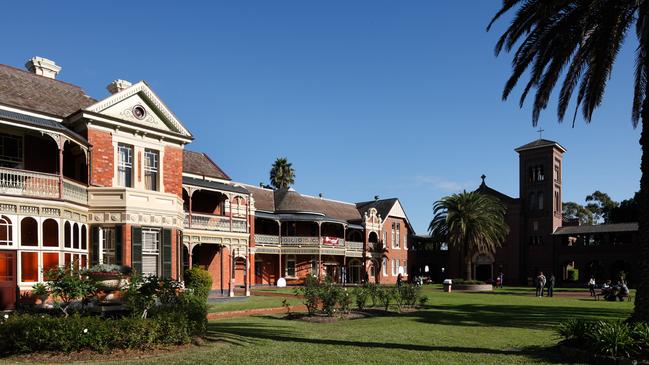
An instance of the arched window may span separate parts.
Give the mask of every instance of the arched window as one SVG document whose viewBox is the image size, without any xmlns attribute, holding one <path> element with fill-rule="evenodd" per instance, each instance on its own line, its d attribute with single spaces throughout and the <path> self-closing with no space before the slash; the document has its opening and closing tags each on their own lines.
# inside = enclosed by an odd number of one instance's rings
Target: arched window
<svg viewBox="0 0 649 365">
<path fill-rule="evenodd" d="M 538 198 L 538 208 L 539 210 L 543 210 L 544 208 L 544 196 L 543 192 L 539 192 L 537 196 Z"/>
<path fill-rule="evenodd" d="M 22 218 L 21 225 L 21 246 L 38 246 L 38 225 L 35 219 L 30 217 Z"/>
<path fill-rule="evenodd" d="M 58 223 L 54 219 L 48 218 L 43 223 L 43 246 L 50 247 L 58 247 L 59 245 Z"/>
<path fill-rule="evenodd" d="M 5 216 L 0 216 L 0 246 L 8 246 L 12 245 L 12 223 L 9 218 Z"/>
<path fill-rule="evenodd" d="M 82 250 L 86 250 L 87 248 L 87 230 L 85 225 L 82 225 L 81 230 L 81 248 Z"/>
<path fill-rule="evenodd" d="M 72 238 L 71 231 L 71 226 L 69 222 L 67 220 L 64 225 L 64 244 L 65 248 L 71 248 L 71 236 Z"/>
<path fill-rule="evenodd" d="M 73 228 L 73 248 L 75 249 L 79 249 L 79 227 L 77 223 L 74 223 Z"/>
</svg>

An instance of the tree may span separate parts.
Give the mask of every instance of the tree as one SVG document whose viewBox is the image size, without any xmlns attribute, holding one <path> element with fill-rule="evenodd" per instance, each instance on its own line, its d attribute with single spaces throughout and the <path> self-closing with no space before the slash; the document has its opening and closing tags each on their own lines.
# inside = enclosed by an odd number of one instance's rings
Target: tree
<svg viewBox="0 0 649 365">
<path fill-rule="evenodd" d="M 639 45 L 636 51 L 634 92 L 631 117 L 634 128 L 641 121 L 642 129 L 640 143 L 642 149 L 639 205 L 640 277 L 633 316 L 635 320 L 649 321 L 649 98 L 647 94 L 647 76 L 649 72 L 649 0 L 503 0 L 503 5 L 488 25 L 487 30 L 503 15 L 517 9 L 512 22 L 500 37 L 495 48 L 496 56 L 503 50 L 510 52 L 516 47 L 513 58 L 511 75 L 504 88 L 503 99 L 507 98 L 522 77 L 529 78 L 520 98 L 520 106 L 524 102 L 531 89 L 535 89 L 532 117 L 533 126 L 538 123 L 540 112 L 547 108 L 549 98 L 559 79 L 563 77 L 558 106 L 558 120 L 562 121 L 577 87 L 576 105 L 573 120 L 573 127 L 579 107 L 586 122 L 591 122 L 594 111 L 601 103 L 617 55 L 631 28 L 634 26 Z"/>
<path fill-rule="evenodd" d="M 472 279 L 472 256 L 476 253 L 495 253 L 496 248 L 500 246 L 509 233 L 509 229 L 504 219 L 506 208 L 497 198 L 478 192 L 465 192 L 445 197 L 435 203 L 433 208 L 434 212 L 434 217 L 429 226 L 429 230 L 432 238 L 441 242 L 446 242 L 450 245 L 458 247 L 465 261 L 467 279 Z"/>
<path fill-rule="evenodd" d="M 594 219 L 593 214 L 589 209 L 577 203 L 573 202 L 564 202 L 562 205 L 562 214 L 564 218 L 571 219 L 578 219 L 580 224 L 593 224 Z"/>
<path fill-rule="evenodd" d="M 609 215 L 611 211 L 619 206 L 618 202 L 612 200 L 608 194 L 596 191 L 592 194 L 587 196 L 585 200 L 587 203 L 586 208 L 593 213 L 594 222 L 601 223 L 609 223 Z"/>
<path fill-rule="evenodd" d="M 277 189 L 288 189 L 294 182 L 295 176 L 295 172 L 293 168 L 292 169 L 292 164 L 288 162 L 287 158 L 277 158 L 272 167 L 270 171 L 270 181 L 271 185 Z"/>
<path fill-rule="evenodd" d="M 621 223 L 638 222 L 639 220 L 638 213 L 639 195 L 640 194 L 636 193 L 633 198 L 627 199 L 620 202 L 618 206 L 612 210 L 609 214 L 609 223 Z"/>
</svg>

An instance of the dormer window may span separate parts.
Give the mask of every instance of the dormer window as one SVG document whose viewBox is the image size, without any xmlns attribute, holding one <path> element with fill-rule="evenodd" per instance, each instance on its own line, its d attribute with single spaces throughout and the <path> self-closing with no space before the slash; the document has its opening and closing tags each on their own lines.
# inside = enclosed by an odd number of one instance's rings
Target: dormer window
<svg viewBox="0 0 649 365">
<path fill-rule="evenodd" d="M 128 145 L 124 144 L 118 144 L 118 185 L 124 187 L 132 187 L 133 169 L 133 146 Z"/>
<path fill-rule="evenodd" d="M 159 152 L 155 150 L 149 149 L 145 149 L 144 154 L 144 163 L 145 185 L 146 190 L 158 190 L 159 161 Z"/>
</svg>

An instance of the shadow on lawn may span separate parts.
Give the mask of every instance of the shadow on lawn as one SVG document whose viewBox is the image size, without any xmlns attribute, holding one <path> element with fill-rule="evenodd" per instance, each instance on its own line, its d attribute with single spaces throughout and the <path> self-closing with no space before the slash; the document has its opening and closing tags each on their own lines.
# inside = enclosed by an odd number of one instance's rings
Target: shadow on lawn
<svg viewBox="0 0 649 365">
<path fill-rule="evenodd" d="M 300 344 L 328 345 L 340 347 L 341 351 L 346 347 L 352 347 L 417 351 L 432 351 L 451 352 L 467 354 L 506 355 L 526 356 L 532 360 L 548 362 L 561 362 L 562 360 L 554 349 L 536 346 L 522 348 L 502 349 L 496 349 L 476 347 L 454 346 L 436 346 L 406 343 L 373 342 L 363 341 L 353 341 L 325 338 L 311 338 L 301 337 L 299 332 L 291 327 L 265 325 L 258 323 L 253 324 L 233 323 L 226 323 L 218 321 L 208 324 L 208 341 L 227 343 L 235 345 L 256 345 L 262 340 L 267 340 Z"/>
<path fill-rule="evenodd" d="M 401 317 L 409 317 L 425 323 L 460 326 L 486 326 L 509 327 L 536 329 L 547 329 L 554 328 L 572 318 L 611 319 L 624 318 L 627 312 L 615 307 L 607 308 L 585 308 L 565 306 L 504 305 L 472 304 L 450 305 L 429 305 L 426 311 L 420 311 L 402 314 Z"/>
</svg>

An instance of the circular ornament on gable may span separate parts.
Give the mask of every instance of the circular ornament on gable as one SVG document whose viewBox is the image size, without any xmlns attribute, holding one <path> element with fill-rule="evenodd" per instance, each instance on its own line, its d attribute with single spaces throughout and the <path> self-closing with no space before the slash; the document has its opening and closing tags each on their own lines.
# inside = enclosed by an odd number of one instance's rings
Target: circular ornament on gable
<svg viewBox="0 0 649 365">
<path fill-rule="evenodd" d="M 133 116 L 137 119 L 142 120 L 145 118 L 147 114 L 146 110 L 143 106 L 138 104 L 139 105 L 135 105 L 132 109 L 132 112 Z"/>
</svg>

